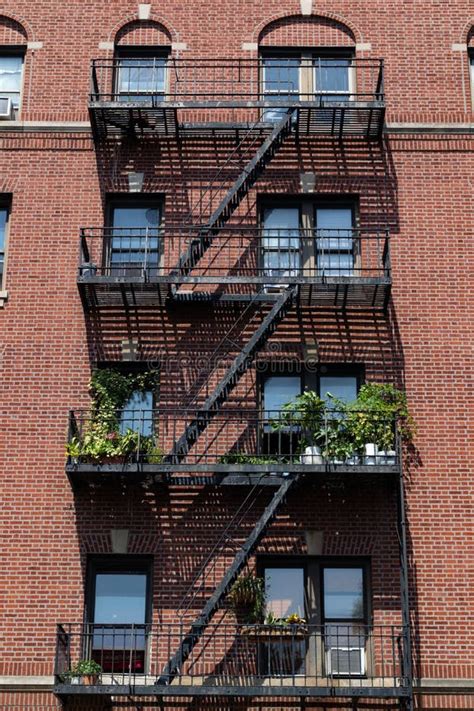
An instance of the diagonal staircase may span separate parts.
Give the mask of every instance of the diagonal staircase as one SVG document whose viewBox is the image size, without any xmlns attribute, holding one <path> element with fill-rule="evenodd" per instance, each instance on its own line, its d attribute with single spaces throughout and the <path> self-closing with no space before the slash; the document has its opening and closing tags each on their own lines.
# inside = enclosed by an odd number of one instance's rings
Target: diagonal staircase
<svg viewBox="0 0 474 711">
<path fill-rule="evenodd" d="M 297 294 L 297 287 L 289 286 L 278 297 L 271 309 L 248 341 L 244 346 L 214 390 L 199 410 L 196 417 L 186 427 L 182 435 L 176 440 L 170 453 L 163 459 L 166 463 L 177 464 L 186 456 L 200 435 L 206 428 L 221 406 L 227 399 L 230 393 L 237 384 L 242 375 L 248 370 L 256 354 L 275 330 L 293 304 Z"/>
<path fill-rule="evenodd" d="M 244 198 L 292 132 L 292 125 L 294 109 L 289 109 L 282 119 L 278 122 L 244 168 L 209 219 L 208 223 L 199 227 L 196 237 L 192 239 L 185 253 L 181 255 L 177 266 L 172 273 L 186 276 L 192 271 L 211 244 L 213 238 L 226 223 Z M 225 168 L 232 163 L 234 154 L 245 144 L 255 131 L 260 131 L 261 123 L 259 120 L 249 131 L 229 158 L 213 179 L 206 192 L 211 196 Z M 217 189 L 222 188 L 222 184 L 218 184 Z M 202 198 L 200 202 L 202 211 Z M 253 139 L 251 145 L 255 144 Z"/>
<path fill-rule="evenodd" d="M 214 614 L 218 609 L 224 597 L 242 569 L 255 548 L 263 536 L 289 491 L 298 482 L 298 476 L 284 479 L 260 518 L 256 523 L 250 534 L 236 555 L 232 563 L 225 573 L 221 581 L 197 618 L 190 624 L 189 629 L 182 639 L 176 651 L 169 660 L 155 684 L 160 685 L 169 685 L 177 675 L 201 637 Z"/>
</svg>

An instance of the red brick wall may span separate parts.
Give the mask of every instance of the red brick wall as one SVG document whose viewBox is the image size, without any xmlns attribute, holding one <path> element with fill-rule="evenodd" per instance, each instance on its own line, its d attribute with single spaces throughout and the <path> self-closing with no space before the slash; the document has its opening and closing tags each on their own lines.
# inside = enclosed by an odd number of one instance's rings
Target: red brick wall
<svg viewBox="0 0 474 711">
<path fill-rule="evenodd" d="M 122 339 L 138 340 L 140 358 L 162 363 L 162 401 L 178 404 L 197 377 L 198 355 L 209 355 L 234 318 L 231 308 L 198 306 L 131 313 L 111 311 L 92 323 L 85 319 L 75 283 L 81 225 L 102 225 L 105 193 L 127 191 L 129 171 L 144 171 L 144 192 L 164 194 L 166 221 L 178 221 L 187 215 L 202 187 L 233 148 L 231 141 L 164 141 L 150 148 L 133 145 L 108 154 L 95 150 L 89 135 L 0 132 L 0 193 L 13 193 L 6 284 L 10 298 L 0 313 L 0 448 L 3 507 L 2 618 L 0 624 L 0 674 L 51 674 L 56 621 L 81 621 L 86 555 L 111 551 L 110 528 L 130 528 L 131 552 L 155 555 L 155 616 L 170 615 L 201 559 L 243 496 L 242 492 L 99 487 L 73 495 L 63 468 L 68 409 L 88 406 L 87 381 L 97 359 L 120 360 Z M 472 313 L 472 137 L 468 135 L 391 135 L 380 146 L 359 141 L 289 141 L 240 208 L 233 222 L 255 223 L 257 200 L 264 195 L 301 194 L 300 172 L 316 173 L 315 195 L 358 195 L 362 220 L 369 225 L 390 224 L 394 298 L 387 318 L 379 314 L 342 315 L 310 308 L 292 310 L 261 357 L 304 359 L 304 347 L 316 347 L 320 363 L 363 363 L 369 378 L 404 384 L 418 428 L 416 443 L 420 462 L 407 471 L 410 571 L 416 674 L 432 678 L 472 678 L 472 627 L 468 626 L 473 527 L 469 522 L 472 415 L 472 395 L 466 386 L 473 376 L 470 352 Z M 15 19 L 0 20 L 0 45 L 40 41 L 43 48 L 27 52 L 22 117 L 26 120 L 87 120 L 88 69 L 90 58 L 100 55 L 98 42 L 151 43 L 185 42 L 189 49 L 182 56 L 253 56 L 241 49 L 242 42 L 340 45 L 371 42 L 370 56 L 385 58 L 389 121 L 472 122 L 466 53 L 452 51 L 452 43 L 467 43 L 471 10 L 466 1 L 402 3 L 333 0 L 327 19 L 278 17 L 300 11 L 297 1 L 285 6 L 270 0 L 245 5 L 221 2 L 170 3 L 152 13 L 154 23 L 134 23 L 136 3 L 116 0 L 112 13 L 108 3 L 56 2 L 38 4 L 25 0 L 4 0 L 1 12 Z M 324 531 L 325 555 L 365 555 L 372 559 L 374 606 L 379 620 L 393 620 L 399 609 L 395 504 L 390 487 L 366 482 L 339 490 L 312 485 L 304 496 L 292 495 L 258 551 L 304 554 L 304 528 Z M 1 700 L 2 708 L 57 708 L 51 695 L 9 694 Z M 419 708 L 472 708 L 466 696 L 422 698 Z M 255 399 L 255 370 L 250 371 L 233 394 L 235 402 Z M 348 29 L 340 28 L 341 17 L 347 17 Z"/>
</svg>

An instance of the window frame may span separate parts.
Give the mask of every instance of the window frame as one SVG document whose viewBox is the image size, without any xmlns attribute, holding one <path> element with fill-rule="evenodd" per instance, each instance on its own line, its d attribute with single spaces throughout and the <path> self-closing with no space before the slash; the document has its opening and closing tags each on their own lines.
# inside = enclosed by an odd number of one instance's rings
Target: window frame
<svg viewBox="0 0 474 711">
<path fill-rule="evenodd" d="M 367 630 L 364 649 L 364 663 L 362 674 L 351 673 L 346 675 L 337 673 L 334 675 L 341 678 L 362 678 L 373 675 L 373 646 L 370 631 L 373 624 L 373 597 L 372 574 L 372 559 L 368 556 L 283 555 L 279 554 L 261 554 L 256 557 L 256 571 L 258 576 L 265 579 L 265 568 L 277 568 L 304 567 L 304 596 L 305 605 L 304 616 L 309 625 L 315 625 L 320 634 L 316 634 L 314 639 L 310 639 L 306 652 L 306 662 L 310 674 L 314 673 L 317 676 L 329 676 L 327 653 L 324 640 L 324 633 L 326 622 L 324 615 L 324 568 L 331 568 L 341 569 L 346 568 L 363 568 L 363 593 L 364 615 L 363 621 L 355 620 L 356 624 L 362 625 Z M 317 598 L 311 607 L 312 591 L 316 593 Z M 345 625 L 350 624 L 352 620 L 343 620 L 340 624 Z M 334 618 L 333 624 L 339 624 Z"/>
<path fill-rule="evenodd" d="M 144 641 L 143 654 L 143 674 L 148 672 L 150 660 L 150 628 L 153 616 L 153 583 L 154 561 L 153 557 L 149 555 L 121 554 L 110 554 L 106 555 L 90 555 L 87 560 L 85 590 L 84 615 L 84 628 L 86 632 L 82 641 L 82 655 L 86 658 L 93 656 L 95 650 L 94 643 L 95 625 L 101 625 L 100 621 L 95 623 L 96 582 L 97 574 L 105 572 L 112 572 L 144 573 L 146 577 L 145 606 L 145 616 L 143 636 Z M 122 623 L 118 621 L 114 627 L 124 630 L 131 627 L 131 623 Z M 99 647 L 101 656 L 106 652 L 108 648 Z M 124 673 L 120 669 L 116 670 L 112 669 L 111 673 Z M 116 651 L 121 651 L 118 647 Z"/>
<path fill-rule="evenodd" d="M 120 97 L 123 96 L 129 97 L 127 103 L 136 103 L 131 97 L 145 97 L 149 100 L 156 96 L 163 96 L 163 101 L 169 92 L 169 60 L 171 55 L 172 49 L 170 45 L 157 46 L 153 45 L 115 45 L 114 50 L 114 68 L 112 80 L 113 98 L 114 102 L 120 102 Z M 121 68 L 119 63 L 123 59 L 165 59 L 164 70 L 163 92 L 119 92 L 120 72 Z"/>
<path fill-rule="evenodd" d="M 12 196 L 9 194 L 0 195 L 0 210 L 6 212 L 6 216 L 3 249 L 0 249 L 0 259 L 3 259 L 3 267 L 0 276 L 0 298 L 6 291 L 6 279 L 8 263 L 8 249 L 9 245 L 10 223 L 12 208 Z"/>
<path fill-rule="evenodd" d="M 315 101 L 317 96 L 332 95 L 339 93 L 343 95 L 349 94 L 348 101 L 354 100 L 356 92 L 356 79 L 355 68 L 353 63 L 356 58 L 356 47 L 330 47 L 314 47 L 300 46 L 296 47 L 282 46 L 265 46 L 259 48 L 259 64 L 260 70 L 259 74 L 260 98 L 265 99 L 266 95 L 273 93 L 265 90 L 264 59 L 287 59 L 294 58 L 299 59 L 298 86 L 298 91 L 286 92 L 289 94 L 294 93 L 299 95 L 299 101 Z M 316 59 L 330 59 L 346 59 L 350 61 L 348 68 L 348 92 L 326 91 L 318 91 L 316 75 Z"/>
<path fill-rule="evenodd" d="M 260 253 L 258 262 L 263 274 L 266 272 L 265 261 L 265 255 L 275 253 L 288 255 L 289 264 L 291 262 L 291 255 L 298 255 L 296 270 L 288 269 L 288 271 L 295 271 L 300 272 L 303 267 L 303 254 L 301 241 L 302 227 L 302 207 L 301 202 L 294 202 L 291 198 L 274 201 L 264 201 L 258 206 L 257 217 Z M 283 250 L 279 248 L 266 249 L 263 242 L 265 230 L 273 228 L 265 228 L 265 211 L 278 208 L 295 209 L 298 213 L 299 244 L 297 250 L 289 245 L 288 249 Z M 292 279 L 281 275 L 282 283 L 269 284 L 264 286 L 266 291 L 278 291 L 286 284 L 285 279 Z M 289 241 L 295 237 L 289 237 Z M 282 232 L 286 228 L 281 228 Z"/>
<path fill-rule="evenodd" d="M 146 268 L 151 269 L 155 269 L 159 272 L 163 265 L 164 253 L 164 217 L 165 199 L 162 193 L 113 193 L 107 195 L 105 199 L 104 224 L 105 231 L 102 249 L 102 261 L 104 273 L 108 274 L 112 274 L 112 256 L 114 252 L 113 246 L 114 214 L 114 210 L 118 208 L 140 208 L 157 209 L 159 213 L 159 223 L 157 227 L 158 235 L 158 251 L 156 263 Z M 120 269 L 120 265 L 116 264 L 117 269 Z"/>
<path fill-rule="evenodd" d="M 300 257 L 299 270 L 304 277 L 319 274 L 320 270 L 318 266 L 316 210 L 320 208 L 350 208 L 352 216 L 353 268 L 355 277 L 360 267 L 360 245 L 357 238 L 360 234 L 360 197 L 356 193 L 333 195 L 315 193 L 310 196 L 298 194 L 294 195 L 282 194 L 271 195 L 263 194 L 258 196 L 257 219 L 257 225 L 259 237 L 259 263 L 263 273 L 264 265 L 264 251 L 262 241 L 264 226 L 264 211 L 272 208 L 283 207 L 298 209 L 299 213 L 300 237 L 299 253 Z M 282 276 L 282 282 L 286 279 Z M 273 287 L 278 288 L 276 283 Z"/>
<path fill-rule="evenodd" d="M 25 45 L 0 45 L 0 58 L 3 56 L 19 56 L 22 60 L 21 73 L 19 85 L 19 92 L 18 106 L 15 107 L 12 102 L 12 106 L 14 113 L 14 120 L 17 120 L 20 115 L 22 108 L 24 90 L 25 74 L 25 68 L 27 49 Z"/>
<path fill-rule="evenodd" d="M 352 235 L 352 247 L 351 251 L 338 249 L 327 249 L 325 254 L 339 255 L 352 253 L 352 272 L 357 272 L 358 266 L 358 259 L 360 252 L 357 242 L 357 234 L 359 229 L 360 217 L 358 196 L 347 196 L 335 197 L 325 196 L 322 200 L 316 199 L 314 203 L 312 219 L 314 238 L 314 260 L 315 268 L 317 273 L 324 273 L 324 268 L 318 264 L 318 233 L 317 218 L 317 213 L 318 209 L 351 209 Z M 343 267 L 338 267 L 335 271 L 343 271 Z M 328 276 L 340 276 L 336 274 L 332 275 L 332 268 Z M 325 238 L 330 239 L 330 236 Z"/>
</svg>

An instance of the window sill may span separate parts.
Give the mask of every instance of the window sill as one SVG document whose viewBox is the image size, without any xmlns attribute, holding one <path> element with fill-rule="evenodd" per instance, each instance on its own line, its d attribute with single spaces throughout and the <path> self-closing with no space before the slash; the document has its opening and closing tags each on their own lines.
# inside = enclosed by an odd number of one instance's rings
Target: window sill
<svg viewBox="0 0 474 711">
<path fill-rule="evenodd" d="M 8 297 L 8 292 L 5 290 L 0 290 L 0 308 L 3 308 L 6 301 L 7 301 Z"/>
</svg>

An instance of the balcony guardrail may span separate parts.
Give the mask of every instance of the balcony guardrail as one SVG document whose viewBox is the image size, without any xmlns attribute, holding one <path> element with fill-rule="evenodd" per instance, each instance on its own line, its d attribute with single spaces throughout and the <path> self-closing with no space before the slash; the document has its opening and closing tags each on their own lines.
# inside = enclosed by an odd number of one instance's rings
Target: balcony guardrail
<svg viewBox="0 0 474 711">
<path fill-rule="evenodd" d="M 204 59 L 157 57 L 153 59 L 137 58 L 93 59 L 91 70 L 91 105 L 109 103 L 128 104 L 144 108 L 173 106 L 181 107 L 267 107 L 282 107 L 297 106 L 306 102 L 322 107 L 361 105 L 365 107 L 382 107 L 384 102 L 383 59 L 335 59 L 315 58 L 300 64 L 313 79 L 314 90 L 303 90 L 299 85 L 299 64 L 293 60 L 269 58 L 247 59 Z"/>
<path fill-rule="evenodd" d="M 166 281 L 173 283 L 194 283 L 217 284 L 223 283 L 256 284 L 267 287 L 314 281 L 338 281 L 347 283 L 364 280 L 390 280 L 389 230 L 385 229 L 300 229 L 296 230 L 250 227 L 224 227 L 213 237 L 196 237 L 199 227 L 186 225 L 162 229 L 95 227 L 81 229 L 78 279 L 85 282 L 103 280 L 112 281 L 141 280 L 145 282 Z M 180 256 L 186 253 L 202 255 L 193 266 L 180 263 Z"/>
<path fill-rule="evenodd" d="M 353 471 L 397 471 L 399 464 L 399 434 L 395 420 L 381 417 L 379 413 L 373 414 L 374 434 L 391 444 L 383 448 L 369 441 L 363 446 L 356 447 L 355 427 L 357 427 L 358 413 L 346 415 L 332 409 L 301 415 L 280 411 L 265 412 L 249 409 L 228 408 L 217 411 L 158 409 L 147 411 L 118 410 L 108 424 L 97 423 L 90 411 L 78 410 L 70 412 L 68 449 L 69 453 L 68 466 L 72 468 L 113 466 L 119 470 L 128 465 L 139 465 L 154 471 L 223 472 L 255 472 L 324 471 L 330 469 Z M 182 436 L 187 430 L 192 440 L 183 442 Z M 370 413 L 364 412 L 364 418 L 370 417 Z"/>
<path fill-rule="evenodd" d="M 304 624 L 282 626 L 260 625 L 239 625 L 223 622 L 210 624 L 179 669 L 176 676 L 168 683 L 164 670 L 168 661 L 189 633 L 189 624 L 178 620 L 174 623 L 125 625 L 99 624 L 61 624 L 57 626 L 55 673 L 57 685 L 55 691 L 62 694 L 78 694 L 92 691 L 82 678 L 72 676 L 70 671 L 79 659 L 92 659 L 100 665 L 102 672 L 92 679 L 93 693 L 127 694 L 133 688 L 133 694 L 162 695 L 197 695 L 201 693 L 247 695 L 323 695 L 396 697 L 408 694 L 408 680 L 405 669 L 407 630 L 397 625 L 365 625 L 357 622 L 329 623 L 324 625 Z"/>
</svg>

